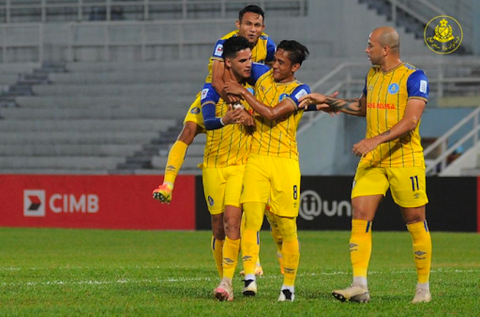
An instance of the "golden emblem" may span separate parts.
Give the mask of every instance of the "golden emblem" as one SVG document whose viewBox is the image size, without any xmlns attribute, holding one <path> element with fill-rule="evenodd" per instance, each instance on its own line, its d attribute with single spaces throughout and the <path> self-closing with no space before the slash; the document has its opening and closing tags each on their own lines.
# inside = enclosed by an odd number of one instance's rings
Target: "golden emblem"
<svg viewBox="0 0 480 317">
<path fill-rule="evenodd" d="M 438 54 L 449 54 L 455 51 L 460 45 L 463 39 L 463 31 L 460 24 L 457 20 L 449 16 L 437 16 L 428 22 L 424 30 L 424 40 L 429 49 Z M 433 26 L 436 24 L 435 29 Z"/>
</svg>

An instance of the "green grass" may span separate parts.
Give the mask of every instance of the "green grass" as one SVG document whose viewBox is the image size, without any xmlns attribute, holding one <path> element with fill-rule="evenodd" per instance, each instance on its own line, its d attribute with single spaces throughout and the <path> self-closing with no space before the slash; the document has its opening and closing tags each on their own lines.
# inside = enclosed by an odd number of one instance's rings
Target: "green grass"
<svg viewBox="0 0 480 317">
<path fill-rule="evenodd" d="M 373 232 L 373 251 L 370 267 L 369 284 L 372 300 L 367 304 L 343 303 L 336 301 L 330 294 L 332 289 L 345 287 L 352 281 L 348 247 L 349 232 L 299 232 L 302 253 L 296 288 L 296 301 L 292 303 L 277 303 L 281 281 L 273 243 L 268 232 L 263 232 L 261 257 L 266 275 L 258 280 L 259 294 L 254 298 L 244 298 L 241 293 L 241 278 L 235 277 L 235 301 L 230 303 L 214 301 L 212 293 L 218 279 L 209 247 L 210 232 L 122 231 L 43 229 L 22 229 L 0 228 L 0 315 L 33 316 L 296 316 L 480 316 L 480 234 L 433 233 L 434 256 L 431 278 L 432 303 L 411 306 L 416 280 L 412 257 L 410 235 L 406 232 Z"/>
</svg>

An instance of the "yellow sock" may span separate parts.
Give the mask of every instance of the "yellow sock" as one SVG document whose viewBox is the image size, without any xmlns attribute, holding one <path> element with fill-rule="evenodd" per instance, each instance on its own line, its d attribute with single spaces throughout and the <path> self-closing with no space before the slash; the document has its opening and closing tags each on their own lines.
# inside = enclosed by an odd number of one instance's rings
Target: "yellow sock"
<svg viewBox="0 0 480 317">
<path fill-rule="evenodd" d="M 275 243 L 277 250 L 277 251 L 281 253 L 282 249 L 282 245 L 283 239 L 277 223 L 275 221 L 275 216 L 268 210 L 266 210 L 265 213 L 267 219 L 270 225 L 271 229 L 271 235 Z"/>
<path fill-rule="evenodd" d="M 431 267 L 432 251 L 432 246 L 430 233 L 426 221 L 406 225 L 412 237 L 413 247 L 414 259 L 417 271 L 418 283 L 427 283 L 429 280 L 430 271 Z"/>
<path fill-rule="evenodd" d="M 164 182 L 168 182 L 174 184 L 179 171 L 184 161 L 184 160 L 188 146 L 187 144 L 181 141 L 177 140 L 173 145 L 169 153 L 167 162 L 165 170 Z"/>
<path fill-rule="evenodd" d="M 243 265 L 246 277 L 249 274 L 255 274 L 255 268 L 259 253 L 259 239 L 258 232 L 250 229 L 244 229 L 243 234 L 241 241 L 242 255 Z"/>
<path fill-rule="evenodd" d="M 233 279 L 238 260 L 239 251 L 240 247 L 240 239 L 232 240 L 226 237 L 225 242 L 223 246 L 223 277 L 226 277 L 230 279 Z"/>
<path fill-rule="evenodd" d="M 367 278 L 367 273 L 368 267 L 371 254 L 372 245 L 371 232 L 371 222 L 365 220 L 353 219 L 352 222 L 352 226 L 350 242 L 350 253 L 351 261 L 353 269 L 353 277 L 360 277 Z"/>
<path fill-rule="evenodd" d="M 224 278 L 223 277 L 223 269 L 222 265 L 223 257 L 223 248 L 225 240 L 217 240 L 213 235 L 211 245 L 213 255 L 217 269 L 220 279 Z"/>
<path fill-rule="evenodd" d="M 284 280 L 283 284 L 286 286 L 294 286 L 299 264 L 299 260 L 300 256 L 298 238 L 290 241 L 283 241 L 282 251 L 284 270 Z"/>
<path fill-rule="evenodd" d="M 293 287 L 295 283 L 296 276 L 298 271 L 300 254 L 300 250 L 298 238 L 297 234 L 296 217 L 281 217 L 277 215 L 273 215 L 274 221 L 278 226 L 278 230 L 283 238 L 282 249 L 282 254 L 284 270 L 284 279 L 283 286 L 289 286 Z"/>
</svg>

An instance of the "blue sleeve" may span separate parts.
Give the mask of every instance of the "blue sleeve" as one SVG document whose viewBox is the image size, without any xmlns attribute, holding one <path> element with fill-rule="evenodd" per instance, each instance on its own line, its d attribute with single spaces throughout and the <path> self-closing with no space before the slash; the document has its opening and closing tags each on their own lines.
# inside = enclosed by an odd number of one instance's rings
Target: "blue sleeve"
<svg viewBox="0 0 480 317">
<path fill-rule="evenodd" d="M 251 76 L 251 80 L 252 78 L 255 84 L 256 82 L 260 77 L 271 69 L 270 67 L 263 64 L 255 63 L 256 62 L 252 63 Z"/>
<path fill-rule="evenodd" d="M 423 70 L 417 70 L 410 75 L 407 81 L 407 86 L 408 98 L 417 97 L 428 101 L 429 89 L 429 85 L 428 80 Z"/>
<path fill-rule="evenodd" d="M 367 94 L 367 79 L 368 73 L 365 77 L 365 81 L 363 90 L 362 91 L 363 94 L 366 98 Z"/>
<path fill-rule="evenodd" d="M 267 53 L 266 60 L 264 61 L 268 62 L 273 61 L 275 52 L 276 52 L 276 46 L 272 39 L 269 37 L 268 36 L 267 45 Z"/>
<path fill-rule="evenodd" d="M 211 85 L 212 84 L 205 84 L 201 92 L 201 96 L 202 114 L 204 121 L 205 128 L 208 130 L 213 130 L 218 129 L 223 127 L 223 125 L 220 121 L 220 118 L 216 118 L 216 105 L 220 99 L 219 95 Z"/>
<path fill-rule="evenodd" d="M 301 97 L 310 93 L 311 91 L 308 85 L 302 84 L 297 87 L 294 90 L 290 95 L 289 97 L 295 104 L 297 109 L 300 102 L 298 101 Z"/>
<path fill-rule="evenodd" d="M 223 58 L 223 44 L 225 41 L 225 39 L 221 39 L 217 41 L 214 48 L 211 58 Z"/>
</svg>

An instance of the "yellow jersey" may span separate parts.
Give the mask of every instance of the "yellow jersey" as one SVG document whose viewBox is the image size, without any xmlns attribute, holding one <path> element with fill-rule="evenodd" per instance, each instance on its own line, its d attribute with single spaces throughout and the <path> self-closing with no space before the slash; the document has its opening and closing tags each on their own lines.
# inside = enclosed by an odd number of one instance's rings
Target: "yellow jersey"
<svg viewBox="0 0 480 317">
<path fill-rule="evenodd" d="M 211 85 L 207 83 L 201 93 L 202 112 L 206 129 L 207 129 L 207 135 L 204 153 L 203 167 L 207 168 L 211 167 L 218 168 L 226 167 L 235 165 L 246 164 L 250 150 L 252 134 L 250 130 L 241 124 L 231 124 L 224 126 L 219 119 L 226 114 L 229 105 L 225 102 Z M 253 92 L 253 87 L 246 83 L 245 86 L 250 92 Z M 243 104 L 246 109 L 251 109 L 247 102 L 243 101 Z"/>
<path fill-rule="evenodd" d="M 253 134 L 251 153 L 268 156 L 287 158 L 298 160 L 298 153 L 296 136 L 297 128 L 303 114 L 304 110 L 298 108 L 299 103 L 298 99 L 304 95 L 310 93 L 310 88 L 306 85 L 296 80 L 286 83 L 276 83 L 273 77 L 273 71 L 263 65 L 253 64 L 252 69 L 252 77 L 255 82 L 255 94 L 257 99 L 268 106 L 273 107 L 285 99 L 290 100 L 297 110 L 283 118 L 278 119 L 271 121 L 264 118 L 259 115 L 255 115 L 256 128 Z"/>
<path fill-rule="evenodd" d="M 273 60 L 275 51 L 276 51 L 276 46 L 272 39 L 266 34 L 262 33 L 253 49 L 251 50 L 252 56 L 252 61 L 259 63 L 264 64 Z M 215 45 L 213 53 L 209 60 L 208 69 L 208 74 L 205 81 L 207 83 L 211 83 L 212 79 L 212 65 L 214 60 L 219 60 L 223 61 L 223 43 L 228 39 L 235 36 L 238 36 L 238 29 L 223 36 Z"/>
<path fill-rule="evenodd" d="M 414 98 L 428 101 L 429 85 L 424 71 L 406 63 L 402 63 L 397 67 L 385 73 L 377 66 L 372 67 L 367 74 L 363 93 L 366 97 L 366 138 L 370 138 L 389 130 L 403 118 L 408 100 Z M 398 139 L 387 142 L 380 145 L 361 159 L 360 165 L 366 166 L 389 167 L 425 167 L 424 157 L 419 132 L 420 121 L 416 128 L 412 131 Z"/>
</svg>

